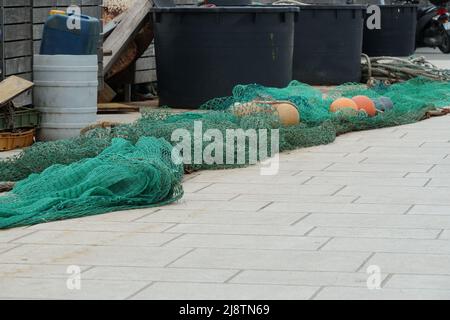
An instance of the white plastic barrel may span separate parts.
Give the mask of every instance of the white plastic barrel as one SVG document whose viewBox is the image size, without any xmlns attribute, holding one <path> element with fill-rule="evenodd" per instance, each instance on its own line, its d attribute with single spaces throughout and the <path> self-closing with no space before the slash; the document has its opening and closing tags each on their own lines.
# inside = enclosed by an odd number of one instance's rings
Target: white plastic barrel
<svg viewBox="0 0 450 320">
<path fill-rule="evenodd" d="M 35 55 L 33 67 L 35 87 L 33 91 L 35 108 L 42 113 L 41 126 L 37 134 L 38 140 L 47 141 L 76 137 L 80 134 L 80 130 L 91 124 L 95 123 L 97 118 L 98 60 L 97 55 Z"/>
</svg>

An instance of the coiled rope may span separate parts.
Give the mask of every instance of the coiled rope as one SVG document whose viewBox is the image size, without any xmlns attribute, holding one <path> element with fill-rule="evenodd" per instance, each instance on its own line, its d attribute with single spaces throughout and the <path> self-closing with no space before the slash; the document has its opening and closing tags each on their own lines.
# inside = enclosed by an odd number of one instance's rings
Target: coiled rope
<svg viewBox="0 0 450 320">
<path fill-rule="evenodd" d="M 382 81 L 388 83 L 393 83 L 406 81 L 418 77 L 426 78 L 431 80 L 444 81 L 450 81 L 450 70 L 445 69 L 441 69 L 431 63 L 423 56 L 404 58 L 390 57 L 386 56 L 374 57 L 370 57 L 366 54 L 362 54 L 362 82 L 370 82 L 374 80 Z"/>
</svg>

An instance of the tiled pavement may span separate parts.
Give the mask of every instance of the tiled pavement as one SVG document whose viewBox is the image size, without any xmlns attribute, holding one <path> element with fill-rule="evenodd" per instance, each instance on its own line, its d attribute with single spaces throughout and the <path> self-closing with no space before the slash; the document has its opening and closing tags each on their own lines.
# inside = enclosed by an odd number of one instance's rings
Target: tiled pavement
<svg viewBox="0 0 450 320">
<path fill-rule="evenodd" d="M 450 299 L 450 115 L 400 127 L 348 134 L 340 137 L 333 144 L 295 151 L 281 156 L 280 174 L 272 177 L 260 176 L 258 167 L 226 171 L 203 172 L 186 177 L 185 185 L 186 195 L 180 203 L 159 209 L 133 210 L 0 232 L 0 298 L 57 299 L 298 299 Z M 71 265 L 81 269 L 81 289 L 69 290 L 70 285 L 79 284 L 77 275 L 66 273 Z M 449 59 L 441 55 L 429 54 L 437 64 L 450 67 Z M 366 283 L 375 284 L 378 279 L 382 289 L 369 290 Z M 366 273 L 368 269 L 381 271 L 380 276 Z"/>
<path fill-rule="evenodd" d="M 157 299 L 389 299 L 450 299 L 450 117 L 446 116 L 406 126 L 349 134 L 339 137 L 335 143 L 282 154 L 279 175 L 260 177 L 258 167 L 225 171 L 202 172 L 187 177 L 184 185 L 187 193 L 180 203 L 157 209 L 134 210 L 46 224 L 0 232 L 0 298 L 68 298 Z M 81 270 L 81 290 L 68 290 L 68 266 L 79 266 Z M 368 266 L 379 268 L 380 289 L 368 290 Z"/>
</svg>

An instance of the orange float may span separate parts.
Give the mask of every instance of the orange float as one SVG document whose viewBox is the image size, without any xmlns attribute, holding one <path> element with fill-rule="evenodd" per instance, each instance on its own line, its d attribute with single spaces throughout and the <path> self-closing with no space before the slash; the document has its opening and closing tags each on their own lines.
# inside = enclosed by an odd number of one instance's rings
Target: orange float
<svg viewBox="0 0 450 320">
<path fill-rule="evenodd" d="M 367 115 L 371 117 L 376 115 L 377 111 L 376 106 L 373 100 L 372 100 L 368 97 L 363 95 L 359 95 L 352 98 L 352 99 L 356 104 L 358 108 L 358 110 L 364 110 L 367 114 Z"/>
<path fill-rule="evenodd" d="M 330 107 L 330 111 L 333 112 L 341 111 L 347 109 L 359 110 L 357 105 L 352 99 L 346 98 L 338 98 L 332 103 Z"/>
<path fill-rule="evenodd" d="M 300 122 L 300 115 L 298 110 L 296 106 L 290 102 L 286 101 L 252 101 L 244 104 L 236 103 L 232 108 L 232 112 L 237 116 L 247 116 L 253 113 L 268 112 L 276 112 L 282 125 L 287 126 L 298 125 Z"/>
</svg>

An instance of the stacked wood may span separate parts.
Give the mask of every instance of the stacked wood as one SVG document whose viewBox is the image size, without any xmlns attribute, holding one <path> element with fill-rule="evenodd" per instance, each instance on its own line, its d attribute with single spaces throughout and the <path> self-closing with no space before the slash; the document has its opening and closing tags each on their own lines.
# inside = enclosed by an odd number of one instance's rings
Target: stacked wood
<svg viewBox="0 0 450 320">
<path fill-rule="evenodd" d="M 114 87 L 115 78 L 126 72 L 131 67 L 132 67 L 142 54 L 147 50 L 153 39 L 152 22 L 150 16 L 150 10 L 152 5 L 152 1 L 146 0 L 110 0 L 105 3 L 105 20 L 113 23 L 113 30 L 104 42 L 104 52 L 108 51 L 108 55 L 104 56 L 104 75 L 106 81 L 110 80 L 111 87 Z M 100 100 L 100 102 L 109 102 L 112 100 Z M 111 96 L 100 94 L 100 97 Z M 133 83 L 129 79 L 127 83 Z"/>
</svg>

